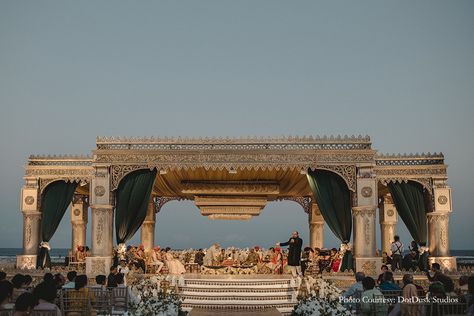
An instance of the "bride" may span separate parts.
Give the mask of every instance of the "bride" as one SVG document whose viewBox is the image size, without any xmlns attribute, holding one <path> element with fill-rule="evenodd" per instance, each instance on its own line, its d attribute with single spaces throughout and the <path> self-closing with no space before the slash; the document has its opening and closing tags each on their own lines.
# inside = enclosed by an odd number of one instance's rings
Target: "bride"
<svg viewBox="0 0 474 316">
<path fill-rule="evenodd" d="M 172 254 L 169 252 L 171 248 L 166 246 L 165 251 L 164 259 L 169 270 L 169 274 L 175 275 L 184 274 L 186 271 L 184 266 L 179 260 L 174 258 Z"/>
</svg>

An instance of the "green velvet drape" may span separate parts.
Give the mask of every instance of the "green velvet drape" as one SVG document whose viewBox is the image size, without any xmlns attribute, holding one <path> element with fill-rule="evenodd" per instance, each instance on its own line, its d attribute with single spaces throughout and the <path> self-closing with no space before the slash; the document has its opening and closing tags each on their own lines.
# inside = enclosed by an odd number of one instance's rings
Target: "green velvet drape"
<svg viewBox="0 0 474 316">
<path fill-rule="evenodd" d="M 42 240 L 48 242 L 50 241 L 66 211 L 73 198 L 74 193 L 78 183 L 76 182 L 55 181 L 47 186 L 42 197 L 41 210 L 42 208 L 42 221 L 41 225 L 42 229 Z"/>
<path fill-rule="evenodd" d="M 142 224 L 146 216 L 148 204 L 157 172 L 155 168 L 153 171 L 147 170 L 140 170 L 133 172 L 125 177 L 120 183 L 116 193 L 116 207 L 115 214 L 116 236 L 117 243 L 124 243 L 133 237 L 133 236 Z"/>
<path fill-rule="evenodd" d="M 398 213 L 400 217 L 406 226 L 414 240 L 419 244 L 422 243 L 426 243 L 427 239 L 427 230 L 426 215 L 427 209 L 424 198 L 422 185 L 412 181 L 405 183 L 389 182 L 388 187 Z"/>
<path fill-rule="evenodd" d="M 321 170 L 311 171 L 313 170 L 308 170 L 307 177 L 315 199 L 318 205 L 324 219 L 333 233 L 342 241 L 349 241 L 351 236 L 352 224 L 352 216 L 350 202 L 350 192 L 346 184 L 342 178 L 336 174 L 329 171 Z"/>
</svg>

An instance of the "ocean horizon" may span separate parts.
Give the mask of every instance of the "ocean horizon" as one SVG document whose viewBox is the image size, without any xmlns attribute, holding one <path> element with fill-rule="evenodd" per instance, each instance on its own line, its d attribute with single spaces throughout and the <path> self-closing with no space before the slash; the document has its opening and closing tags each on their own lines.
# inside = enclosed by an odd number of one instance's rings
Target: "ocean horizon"
<svg viewBox="0 0 474 316">
<path fill-rule="evenodd" d="M 456 257 L 458 263 L 469 264 L 474 264 L 474 250 L 461 250 L 450 250 L 452 256 Z M 0 248 L 0 261 L 14 261 L 17 255 L 22 254 L 22 248 Z M 60 262 L 64 261 L 64 260 L 67 255 L 69 248 L 52 248 L 50 254 L 52 261 L 56 262 Z M 178 250 L 184 250 L 182 249 L 175 249 Z"/>
</svg>

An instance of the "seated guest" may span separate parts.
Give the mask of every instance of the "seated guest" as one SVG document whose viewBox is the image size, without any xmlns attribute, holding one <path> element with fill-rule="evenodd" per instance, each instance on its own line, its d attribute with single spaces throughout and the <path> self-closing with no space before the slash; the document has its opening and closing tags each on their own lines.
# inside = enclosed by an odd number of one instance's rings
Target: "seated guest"
<svg viewBox="0 0 474 316">
<path fill-rule="evenodd" d="M 341 260 L 342 258 L 340 257 L 338 252 L 336 248 L 332 248 L 330 252 L 330 257 L 331 263 L 330 263 L 332 271 L 337 272 L 339 271 L 341 264 Z"/>
<path fill-rule="evenodd" d="M 419 259 L 420 252 L 419 249 L 418 244 L 413 240 L 410 245 L 409 248 L 410 252 L 414 252 L 415 254 L 415 260 L 418 261 Z"/>
<path fill-rule="evenodd" d="M 429 250 L 427 246 L 426 248 L 426 243 L 421 243 L 420 246 L 419 253 L 420 251 L 420 256 L 418 262 L 418 267 L 420 270 L 425 272 L 429 270 L 428 267 L 429 267 L 428 262 Z"/>
<path fill-rule="evenodd" d="M 111 266 L 109 276 L 108 274 L 107 281 L 107 287 L 110 288 L 115 287 L 117 286 L 116 277 L 118 273 L 118 271 L 117 266 Z"/>
<path fill-rule="evenodd" d="M 130 270 L 129 266 L 128 266 L 126 261 L 123 258 L 121 261 L 120 259 L 120 263 L 117 267 L 118 272 L 119 274 L 123 274 L 124 278 L 124 283 L 126 286 L 127 282 L 127 275 L 129 274 Z"/>
<path fill-rule="evenodd" d="M 390 264 L 392 263 L 392 259 L 391 258 L 387 253 L 388 252 L 384 251 L 382 253 L 382 263 L 386 265 Z"/>
<path fill-rule="evenodd" d="M 68 307 L 85 311 L 88 309 L 88 302 L 94 303 L 95 299 L 93 292 L 87 288 L 88 279 L 86 275 L 78 275 L 75 280 L 75 286 L 74 290 L 70 290 L 67 294 L 70 300 Z"/>
<path fill-rule="evenodd" d="M 222 266 L 227 267 L 233 266 L 234 262 L 233 258 L 232 260 L 232 256 L 230 253 L 229 256 L 222 262 Z"/>
<path fill-rule="evenodd" d="M 221 251 L 217 258 L 217 260 L 222 266 L 223 261 L 227 259 L 226 252 L 225 254 L 225 249 L 221 249 Z"/>
<path fill-rule="evenodd" d="M 160 251 L 160 247 L 158 246 L 151 250 L 151 259 L 150 264 L 154 266 L 155 266 L 155 272 L 156 274 L 160 273 L 164 265 L 164 263 L 161 257 Z"/>
<path fill-rule="evenodd" d="M 382 282 L 383 277 L 384 273 L 388 271 L 388 266 L 386 265 L 382 265 L 381 268 L 382 273 L 380 274 L 379 275 L 376 283 L 378 284 L 376 285 L 380 285 Z"/>
<path fill-rule="evenodd" d="M 203 249 L 199 249 L 197 253 L 195 254 L 194 261 L 196 263 L 200 266 L 204 265 L 203 264 L 205 253 L 204 255 Z"/>
<path fill-rule="evenodd" d="M 0 282 L 0 310 L 4 310 L 13 309 L 14 305 L 11 301 L 11 299 L 13 292 L 13 285 L 10 281 L 4 280 Z"/>
<path fill-rule="evenodd" d="M 442 273 L 441 270 L 440 265 L 437 263 L 433 263 L 431 267 L 431 271 L 435 274 L 432 277 L 429 273 L 429 272 L 426 273 L 427 277 L 430 282 L 441 282 L 444 286 L 445 293 L 450 293 L 454 291 L 454 283 L 452 279 L 448 276 Z"/>
<path fill-rule="evenodd" d="M 75 271 L 69 271 L 67 274 L 67 279 L 66 284 L 64 284 L 63 288 L 66 289 L 71 289 L 75 288 L 75 279 L 77 275 L 77 272 Z"/>
<path fill-rule="evenodd" d="M 383 316 L 387 315 L 389 306 L 384 302 L 379 300 L 384 296 L 379 290 L 375 288 L 375 280 L 370 277 L 365 277 L 362 281 L 363 288 L 364 290 L 361 295 L 360 311 L 360 315 L 375 316 Z"/>
<path fill-rule="evenodd" d="M 407 254 L 403 257 L 402 262 L 402 268 L 408 271 L 411 270 L 415 271 L 418 265 L 418 262 L 416 258 L 417 253 L 414 251 L 409 251 L 411 252 Z"/>
<path fill-rule="evenodd" d="M 6 280 L 6 272 L 2 271 L 0 271 L 0 282 Z"/>
<path fill-rule="evenodd" d="M 38 299 L 38 303 L 33 310 L 47 310 L 56 311 L 56 316 L 60 316 L 62 315 L 61 311 L 58 306 L 54 304 L 55 300 L 57 296 L 57 290 L 53 282 L 41 282 L 33 291 L 33 295 Z"/>
<path fill-rule="evenodd" d="M 112 294 L 113 302 L 112 300 L 113 309 L 113 313 L 126 311 L 128 307 L 126 303 L 127 302 L 127 298 L 120 295 L 123 291 L 122 289 L 126 288 L 126 294 L 128 297 L 128 301 L 132 303 L 137 303 L 138 301 L 137 299 L 131 290 L 129 286 L 128 288 L 124 283 L 124 279 L 122 274 L 118 274 L 116 277 L 117 284 L 116 288 L 112 289 Z"/>
<path fill-rule="evenodd" d="M 348 298 L 352 297 L 357 293 L 361 293 L 363 290 L 363 286 L 362 282 L 365 277 L 365 274 L 362 272 L 358 272 L 355 274 L 355 278 L 356 282 L 349 287 L 345 292 L 343 292 L 341 296 L 344 298 Z"/>
<path fill-rule="evenodd" d="M 32 275 L 24 275 L 24 288 L 29 289 L 31 286 L 31 284 L 33 280 L 31 276 Z"/>
<path fill-rule="evenodd" d="M 400 307 L 401 309 L 401 314 L 405 316 L 416 316 L 420 315 L 421 310 L 420 309 L 420 305 L 415 303 L 418 296 L 418 291 L 417 287 L 413 283 L 413 276 L 409 274 L 405 274 L 403 277 L 403 286 L 402 295 L 404 299 Z M 404 303 L 408 301 L 410 303 Z"/>
<path fill-rule="evenodd" d="M 301 267 L 302 275 L 304 276 L 306 270 L 310 264 L 311 262 L 311 253 L 313 253 L 314 252 L 311 247 L 305 247 L 302 254 L 301 259 Z"/>
<path fill-rule="evenodd" d="M 401 288 L 394 282 L 393 273 L 389 271 L 385 271 L 383 275 L 381 284 L 379 285 L 379 289 L 382 291 L 401 291 Z"/>
<path fill-rule="evenodd" d="M 96 283 L 96 284 L 92 286 L 90 286 L 90 288 L 97 289 L 106 290 L 106 279 L 107 279 L 105 275 L 98 275 L 95 277 Z"/>
<path fill-rule="evenodd" d="M 43 277 L 43 281 L 46 282 L 55 284 L 54 283 L 54 277 L 52 273 L 45 273 Z"/>
<path fill-rule="evenodd" d="M 273 251 L 271 255 L 270 260 L 266 265 L 271 271 L 273 273 L 280 273 L 281 264 L 282 260 L 281 252 L 281 248 L 277 247 L 272 249 L 274 250 Z"/>
<path fill-rule="evenodd" d="M 456 291 L 459 296 L 463 296 L 467 294 L 468 292 L 468 281 L 469 277 L 466 275 L 464 275 L 459 278 L 459 286 L 456 290 Z"/>
<path fill-rule="evenodd" d="M 169 272 L 169 274 L 176 275 L 185 274 L 186 270 L 183 264 L 177 259 L 175 259 L 170 251 L 171 249 L 170 247 L 166 247 L 165 250 L 165 254 L 164 258 L 166 262 Z"/>
<path fill-rule="evenodd" d="M 259 255 L 256 253 L 254 248 L 251 248 L 246 260 L 245 261 L 244 263 L 247 265 L 256 265 L 259 261 Z"/>
<path fill-rule="evenodd" d="M 58 273 L 54 275 L 54 284 L 55 284 L 57 289 L 59 290 L 60 289 L 65 285 L 66 281 L 65 277 L 62 274 Z"/>
<path fill-rule="evenodd" d="M 23 275 L 21 274 L 17 274 L 11 279 L 11 283 L 12 283 L 14 288 L 13 289 L 12 297 L 11 298 L 12 302 L 15 302 L 18 297 L 22 294 L 26 292 L 26 290 L 24 287 L 24 282 L 25 280 Z"/>
<path fill-rule="evenodd" d="M 13 316 L 26 316 L 30 315 L 32 311 L 36 304 L 36 300 L 33 294 L 26 292 L 25 292 L 18 297 L 15 302 L 15 310 L 13 314 Z"/>
</svg>

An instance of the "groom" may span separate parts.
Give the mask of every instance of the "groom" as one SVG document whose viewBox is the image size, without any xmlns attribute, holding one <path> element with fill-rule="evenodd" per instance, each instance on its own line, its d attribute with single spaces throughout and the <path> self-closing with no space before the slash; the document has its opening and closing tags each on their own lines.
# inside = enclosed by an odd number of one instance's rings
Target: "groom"
<svg viewBox="0 0 474 316">
<path fill-rule="evenodd" d="M 277 243 L 277 246 L 289 246 L 288 251 L 289 249 L 288 258 L 288 265 L 290 266 L 292 275 L 294 277 L 302 275 L 301 270 L 300 262 L 302 245 L 302 240 L 299 236 L 298 232 L 294 231 L 291 237 L 288 242 L 282 243 Z"/>
</svg>

